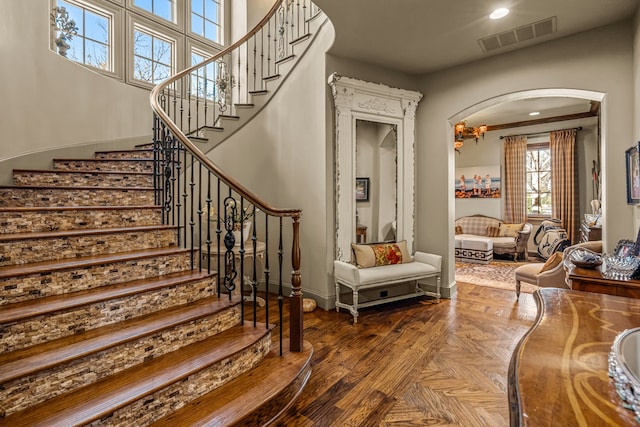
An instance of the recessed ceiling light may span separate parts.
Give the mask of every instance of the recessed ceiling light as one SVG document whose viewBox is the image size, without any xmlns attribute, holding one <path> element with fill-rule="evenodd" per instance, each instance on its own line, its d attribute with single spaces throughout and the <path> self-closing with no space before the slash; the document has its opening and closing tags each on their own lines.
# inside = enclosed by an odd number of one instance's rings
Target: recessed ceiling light
<svg viewBox="0 0 640 427">
<path fill-rule="evenodd" d="M 499 8 L 495 10 L 489 15 L 490 18 L 495 20 L 500 19 L 504 17 L 509 14 L 509 9 L 505 8 Z"/>
<path fill-rule="evenodd" d="M 540 112 L 538 111 L 533 111 L 535 112 L 530 112 L 529 115 L 532 116 L 536 116 L 540 114 Z"/>
</svg>

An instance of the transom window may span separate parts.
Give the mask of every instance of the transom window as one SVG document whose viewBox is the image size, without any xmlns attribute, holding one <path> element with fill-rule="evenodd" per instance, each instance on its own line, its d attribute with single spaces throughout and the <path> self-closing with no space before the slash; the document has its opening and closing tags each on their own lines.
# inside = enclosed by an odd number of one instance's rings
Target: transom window
<svg viewBox="0 0 640 427">
<path fill-rule="evenodd" d="M 159 17 L 172 22 L 175 22 L 175 0 L 134 0 L 134 5 L 141 8 L 146 10 L 151 13 Z"/>
<path fill-rule="evenodd" d="M 220 20 L 220 12 L 221 8 L 219 2 L 214 0 L 191 0 L 192 9 L 191 12 L 191 31 L 196 34 L 206 38 L 217 43 L 221 43 Z"/>
<path fill-rule="evenodd" d="M 65 8 L 69 15 L 69 19 L 74 21 L 78 32 L 67 41 L 69 47 L 66 53 L 68 58 L 74 61 L 81 63 L 107 71 L 113 71 L 113 66 L 111 58 L 111 51 L 112 17 L 106 13 L 101 13 L 96 10 L 86 8 L 78 4 L 74 4 L 63 1 L 59 1 L 57 6 Z"/>
<path fill-rule="evenodd" d="M 551 160 L 549 144 L 536 144 L 527 146 L 526 163 L 526 189 L 527 215 L 532 216 L 551 216 L 552 212 L 551 187 Z"/>
<path fill-rule="evenodd" d="M 164 80 L 173 73 L 210 57 L 222 48 L 224 21 L 230 18 L 226 0 L 49 0 L 52 14 L 50 48 L 62 56 L 128 83 L 148 88 Z M 199 70 L 193 81 L 191 91 L 196 91 L 210 99 L 215 99 L 215 80 L 217 76 L 217 64 L 211 64 L 204 70 Z M 56 22 L 57 10 L 64 7 L 68 15 L 64 23 Z M 71 32 L 64 33 L 60 28 L 66 23 Z"/>
</svg>

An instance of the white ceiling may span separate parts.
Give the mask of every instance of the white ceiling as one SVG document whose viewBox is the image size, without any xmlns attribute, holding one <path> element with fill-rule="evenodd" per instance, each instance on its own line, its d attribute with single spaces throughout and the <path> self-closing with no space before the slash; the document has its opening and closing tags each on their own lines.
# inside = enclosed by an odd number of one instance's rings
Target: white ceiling
<svg viewBox="0 0 640 427">
<path fill-rule="evenodd" d="M 339 0 L 313 0 L 331 20 L 336 32 L 335 41 L 328 53 L 408 73 L 421 75 L 478 60 L 631 18 L 638 7 L 638 0 Z M 467 124 L 476 126 L 482 124 L 494 125 L 589 111 L 590 105 L 588 101 L 572 98 L 536 98 L 505 103 L 479 112 L 467 118 Z M 551 34 L 484 53 L 479 40 L 547 19 L 555 16 L 556 32 Z M 494 21 L 487 17 L 497 7 L 508 7 L 511 11 L 504 19 Z M 532 111 L 541 111 L 540 116 L 534 117 L 527 115 Z"/>
<path fill-rule="evenodd" d="M 589 112 L 591 108 L 591 104 L 589 100 L 574 98 L 552 97 L 547 97 L 543 98 L 531 98 L 499 104 L 482 110 L 470 116 L 465 119 L 468 126 L 478 126 L 482 124 L 493 125 L 497 125 L 560 116 Z M 534 116 L 530 115 L 531 112 L 538 112 L 541 114 Z"/>
<path fill-rule="evenodd" d="M 409 73 L 424 74 L 539 43 L 631 18 L 638 6 L 638 0 L 339 0 L 313 0 L 330 19 L 334 26 L 336 34 L 335 41 L 329 52 L 338 56 L 350 58 Z M 478 40 L 552 17 L 556 17 L 556 33 L 484 53 Z M 497 6 L 510 8 L 510 14 L 500 20 L 490 20 L 488 16 Z"/>
</svg>

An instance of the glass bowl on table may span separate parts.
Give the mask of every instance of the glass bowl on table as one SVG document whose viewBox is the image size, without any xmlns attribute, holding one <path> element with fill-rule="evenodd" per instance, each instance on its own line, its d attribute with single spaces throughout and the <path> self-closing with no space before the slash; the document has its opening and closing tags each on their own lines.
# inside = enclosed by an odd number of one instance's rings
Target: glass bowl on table
<svg viewBox="0 0 640 427">
<path fill-rule="evenodd" d="M 630 280 L 634 272 L 640 265 L 640 258 L 633 256 L 624 256 L 624 257 L 613 255 L 605 255 L 603 258 L 603 266 L 601 270 L 604 277 L 609 279 L 625 281 Z"/>
<path fill-rule="evenodd" d="M 567 253 L 566 257 L 568 262 L 579 268 L 586 268 L 593 269 L 599 267 L 603 262 L 603 258 L 601 254 L 597 253 L 585 248 L 576 248 Z"/>
</svg>

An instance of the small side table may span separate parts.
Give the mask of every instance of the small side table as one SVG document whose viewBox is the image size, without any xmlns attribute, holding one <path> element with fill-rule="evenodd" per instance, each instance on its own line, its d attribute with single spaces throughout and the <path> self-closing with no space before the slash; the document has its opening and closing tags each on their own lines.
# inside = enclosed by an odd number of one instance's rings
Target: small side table
<svg viewBox="0 0 640 427">
<path fill-rule="evenodd" d="M 367 237 L 366 239 L 367 226 L 362 225 L 358 224 L 356 228 L 356 243 L 366 243 Z"/>
<path fill-rule="evenodd" d="M 243 301 L 252 301 L 255 293 L 252 278 L 254 262 L 258 261 L 256 265 L 256 276 L 258 280 L 261 277 L 264 269 L 264 261 L 266 246 L 264 242 L 256 241 L 256 252 L 254 257 L 253 244 L 250 240 L 245 242 L 244 251 L 244 276 L 242 280 L 242 285 L 249 285 L 251 288 L 251 294 L 243 297 Z M 218 269 L 218 249 L 217 245 L 212 244 L 210 250 L 210 261 L 212 270 Z M 240 244 L 233 247 L 235 267 L 236 271 L 240 274 Z M 220 265 L 222 272 L 218 274 L 224 275 L 226 247 L 221 244 L 220 250 L 221 252 Z M 207 245 L 202 245 L 201 251 L 203 262 L 206 263 L 207 259 Z M 257 297 L 258 304 L 262 307 L 265 305 L 265 301 L 262 297 Z"/>
</svg>

